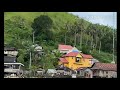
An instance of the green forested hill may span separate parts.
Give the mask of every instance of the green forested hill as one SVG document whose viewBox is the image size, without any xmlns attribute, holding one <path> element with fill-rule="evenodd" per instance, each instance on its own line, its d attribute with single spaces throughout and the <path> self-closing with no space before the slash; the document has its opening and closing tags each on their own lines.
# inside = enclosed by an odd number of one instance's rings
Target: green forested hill
<svg viewBox="0 0 120 90">
<path fill-rule="evenodd" d="M 47 65 L 47 61 L 46 63 L 46 68 L 47 66 L 52 67 L 53 62 L 53 58 L 51 54 L 50 53 L 51 50 L 56 49 L 57 49 L 58 44 L 62 43 L 67 44 L 71 44 L 69 45 L 75 46 L 79 49 L 83 51 L 83 53 L 92 54 L 94 57 L 102 62 L 110 62 L 112 61 L 112 57 L 113 47 L 112 48 L 113 42 L 113 30 L 115 30 L 115 55 L 116 53 L 116 45 L 117 41 L 116 34 L 116 30 L 110 27 L 97 24 L 93 24 L 83 19 L 66 12 L 5 12 L 4 17 L 4 39 L 4 43 L 10 46 L 13 46 L 19 49 L 19 54 L 18 61 L 19 61 L 27 65 L 28 63 L 29 58 L 27 49 L 33 44 L 32 41 L 32 32 L 36 31 L 35 32 L 35 43 L 37 43 L 42 46 L 47 54 L 47 59 L 52 59 L 51 64 Z M 41 59 L 41 63 L 45 61 L 46 60 L 42 61 Z M 39 63 L 39 58 L 37 58 L 38 60 Z M 51 22 L 51 24 L 48 23 Z M 50 27 L 47 26 L 49 25 Z"/>
</svg>

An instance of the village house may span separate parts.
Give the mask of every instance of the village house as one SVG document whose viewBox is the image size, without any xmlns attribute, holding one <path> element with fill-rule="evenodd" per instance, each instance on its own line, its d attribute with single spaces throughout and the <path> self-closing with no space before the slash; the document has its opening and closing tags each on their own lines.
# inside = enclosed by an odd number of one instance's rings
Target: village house
<svg viewBox="0 0 120 90">
<path fill-rule="evenodd" d="M 48 69 L 46 73 L 51 76 L 55 76 L 57 72 L 56 69 Z"/>
<path fill-rule="evenodd" d="M 70 45 L 65 45 L 59 44 L 58 47 L 58 51 L 59 49 L 60 53 L 66 54 L 67 53 L 72 49 L 74 48 Z"/>
<path fill-rule="evenodd" d="M 82 68 L 86 67 L 84 68 L 89 67 L 93 66 L 92 65 L 92 62 L 91 64 L 93 57 L 91 55 L 87 55 L 82 53 L 76 52 L 71 52 L 69 53 L 64 55 L 60 58 L 59 59 L 59 63 L 57 64 L 62 65 L 65 67 L 67 67 L 73 70 L 77 70 L 77 69 L 82 67 Z"/>
<path fill-rule="evenodd" d="M 71 76 L 74 72 L 75 74 L 75 71 L 67 67 L 65 67 L 62 65 L 61 65 L 56 68 L 58 69 L 56 69 L 58 74 L 68 75 Z"/>
<path fill-rule="evenodd" d="M 23 69 L 22 71 L 21 66 L 25 66 L 21 63 L 4 63 L 4 74 L 5 78 L 7 76 L 12 76 L 10 75 L 17 76 L 22 76 L 23 74 Z"/>
<path fill-rule="evenodd" d="M 44 51 L 42 46 L 40 46 L 37 44 L 31 46 L 34 48 L 35 58 L 36 56 L 41 57 L 43 54 L 44 56 Z"/>
<path fill-rule="evenodd" d="M 18 52 L 18 50 L 16 48 L 12 47 L 11 48 L 7 47 L 4 46 L 4 56 L 8 56 L 6 55 L 11 56 L 17 56 Z"/>
<path fill-rule="evenodd" d="M 78 67 L 77 71 L 76 69 L 78 77 L 83 78 L 84 78 L 84 73 L 87 68 L 87 67 L 82 68 L 81 66 L 79 69 Z"/>
<path fill-rule="evenodd" d="M 81 52 L 83 51 L 79 51 L 76 47 L 72 47 L 71 45 L 65 45 L 59 44 L 58 47 L 58 51 L 59 49 L 60 53 L 66 54 L 73 51 Z"/>
<path fill-rule="evenodd" d="M 42 52 L 43 51 L 43 47 L 38 45 L 39 44 L 36 44 L 32 46 L 36 49 L 33 50 L 36 51 Z"/>
<path fill-rule="evenodd" d="M 21 70 L 21 66 L 25 66 L 21 63 L 18 63 L 17 61 L 17 57 L 18 53 L 17 49 L 13 47 L 12 48 L 6 47 L 4 47 L 4 77 L 12 77 L 10 76 L 14 77 L 15 75 L 15 77 L 19 76 L 20 77 L 23 73 L 22 68 Z"/>
<path fill-rule="evenodd" d="M 84 70 L 84 74 L 85 78 L 117 78 L 117 65 L 113 63 L 103 63 L 97 62 L 93 64 L 91 68 L 86 68 L 88 69 Z"/>
<path fill-rule="evenodd" d="M 9 47 L 4 47 L 4 63 L 16 63 L 17 62 L 17 58 L 18 52 L 16 48 L 12 47 L 11 48 Z"/>
</svg>

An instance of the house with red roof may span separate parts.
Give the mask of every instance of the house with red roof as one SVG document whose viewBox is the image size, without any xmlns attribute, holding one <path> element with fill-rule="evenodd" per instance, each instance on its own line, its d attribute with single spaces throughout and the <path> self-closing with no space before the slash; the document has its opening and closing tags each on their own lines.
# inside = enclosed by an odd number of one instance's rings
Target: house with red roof
<svg viewBox="0 0 120 90">
<path fill-rule="evenodd" d="M 82 53 L 76 52 L 70 52 L 64 55 L 60 58 L 59 59 L 59 65 L 64 65 L 62 66 L 67 67 L 73 70 L 77 70 L 77 69 L 82 67 L 86 68 L 87 67 L 91 67 L 92 66 L 91 61 L 93 58 L 91 55 L 87 55 Z"/>
<path fill-rule="evenodd" d="M 58 51 L 59 49 L 60 53 L 64 53 L 65 54 L 67 53 L 72 49 L 74 48 L 70 45 L 66 45 L 60 44 L 58 46 Z"/>
<path fill-rule="evenodd" d="M 103 63 L 97 62 L 93 64 L 92 67 L 88 68 L 85 70 L 84 71 L 84 75 L 86 78 L 90 78 L 91 76 L 91 78 L 95 77 L 98 78 L 96 77 L 103 78 L 117 78 L 117 64 L 111 63 Z"/>
</svg>

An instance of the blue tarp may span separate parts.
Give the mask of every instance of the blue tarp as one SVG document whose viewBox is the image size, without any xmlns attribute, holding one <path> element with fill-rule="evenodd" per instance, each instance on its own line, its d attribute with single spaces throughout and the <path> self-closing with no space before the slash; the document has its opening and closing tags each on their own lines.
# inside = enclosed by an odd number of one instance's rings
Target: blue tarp
<svg viewBox="0 0 120 90">
<path fill-rule="evenodd" d="M 72 50 L 72 52 L 80 52 L 77 50 Z"/>
</svg>

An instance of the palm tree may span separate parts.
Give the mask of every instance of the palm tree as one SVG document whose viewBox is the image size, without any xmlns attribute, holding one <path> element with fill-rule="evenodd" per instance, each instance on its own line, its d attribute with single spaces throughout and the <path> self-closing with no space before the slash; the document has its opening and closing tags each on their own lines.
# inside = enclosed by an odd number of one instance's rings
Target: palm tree
<svg viewBox="0 0 120 90">
<path fill-rule="evenodd" d="M 96 50 L 97 45 L 97 41 L 98 35 L 97 37 L 98 32 L 96 31 L 98 31 L 96 26 L 94 24 L 92 28 L 93 28 L 93 44 L 94 42 L 93 46 L 93 50 Z"/>
<path fill-rule="evenodd" d="M 97 49 L 98 40 L 101 36 L 100 35 L 101 32 L 99 24 L 94 24 L 96 25 L 94 29 L 95 29 L 95 33 L 96 41 L 95 49 Z"/>
<path fill-rule="evenodd" d="M 99 54 L 101 50 L 102 41 L 102 39 L 106 34 L 106 29 L 107 31 L 106 27 L 103 27 L 102 25 L 101 30 L 100 29 L 98 34 L 99 38 L 99 42 L 100 40 L 99 45 Z"/>
<path fill-rule="evenodd" d="M 78 21 L 78 32 L 80 32 L 80 47 L 82 50 L 82 45 L 83 41 L 82 43 L 83 37 L 83 35 L 82 35 L 85 30 L 85 26 L 84 21 L 83 19 L 79 20 Z"/>
<path fill-rule="evenodd" d="M 68 21 L 65 25 L 64 31 L 65 30 L 66 30 L 65 35 L 65 44 L 67 44 L 66 40 L 67 42 L 67 33 L 70 33 L 72 29 L 71 26 L 72 28 L 72 24 L 69 22 Z"/>
<path fill-rule="evenodd" d="M 76 46 L 76 36 L 78 29 L 78 23 L 76 21 L 72 27 L 73 30 L 75 31 L 74 36 L 74 46 Z"/>
<path fill-rule="evenodd" d="M 91 48 L 90 52 L 91 54 L 91 50 L 93 49 L 93 37 L 94 31 L 93 33 L 94 29 L 93 31 L 93 25 L 91 23 L 88 27 L 89 35 L 90 35 L 92 40 L 91 41 Z"/>
<path fill-rule="evenodd" d="M 76 33 L 77 29 L 75 29 L 75 39 L 74 48 L 76 45 Z"/>
<path fill-rule="evenodd" d="M 99 30 L 98 36 L 99 38 L 99 52 L 100 54 L 101 47 L 101 43 L 102 41 L 101 40 L 104 34 L 103 34 L 102 30 Z"/>
<path fill-rule="evenodd" d="M 87 36 L 86 35 L 87 39 L 85 43 L 85 46 L 87 46 L 88 42 L 88 37 L 90 34 L 89 30 L 85 30 L 85 32 Z"/>
</svg>

